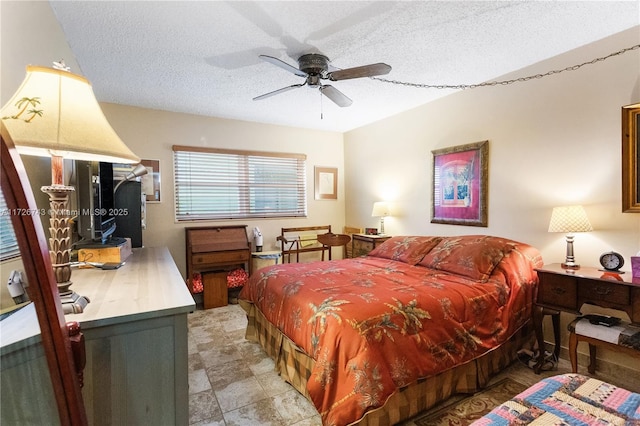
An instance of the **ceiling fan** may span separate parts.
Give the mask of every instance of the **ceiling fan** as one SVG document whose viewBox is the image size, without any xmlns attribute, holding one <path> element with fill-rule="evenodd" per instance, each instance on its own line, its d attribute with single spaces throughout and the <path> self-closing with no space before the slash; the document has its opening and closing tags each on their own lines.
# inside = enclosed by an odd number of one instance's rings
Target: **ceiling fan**
<svg viewBox="0 0 640 426">
<path fill-rule="evenodd" d="M 305 86 L 306 85 L 313 88 L 317 87 L 320 91 L 320 93 L 328 98 L 340 107 L 346 107 L 352 105 L 352 100 L 346 96 L 336 88 L 330 85 L 321 83 L 321 80 L 337 81 L 365 77 L 369 77 L 386 74 L 390 72 L 391 66 L 383 63 L 379 63 L 344 69 L 337 69 L 330 65 L 330 61 L 326 56 L 319 54 L 306 54 L 299 57 L 298 62 L 298 68 L 272 56 L 264 55 L 258 55 L 261 59 L 296 75 L 305 78 L 304 83 L 291 85 L 253 98 L 253 100 L 261 100 L 294 89 Z"/>
</svg>

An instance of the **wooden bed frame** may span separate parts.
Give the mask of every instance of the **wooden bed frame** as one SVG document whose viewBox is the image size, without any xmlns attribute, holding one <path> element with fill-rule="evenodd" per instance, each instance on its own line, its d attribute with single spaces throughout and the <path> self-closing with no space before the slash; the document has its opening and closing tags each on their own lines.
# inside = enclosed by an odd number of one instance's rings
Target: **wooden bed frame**
<svg viewBox="0 0 640 426">
<path fill-rule="evenodd" d="M 384 406 L 366 413 L 364 417 L 351 424 L 361 426 L 390 426 L 412 417 L 457 393 L 473 393 L 486 386 L 490 378 L 502 370 L 517 358 L 517 351 L 533 342 L 534 336 L 530 321 L 508 340 L 500 346 L 471 361 L 442 372 L 434 376 L 423 378 L 398 390 L 389 398 Z M 306 385 L 316 361 L 307 355 L 275 326 L 268 321 L 254 305 L 241 299 L 239 302 L 248 315 L 248 324 L 246 332 L 247 340 L 258 342 L 269 356 L 275 361 L 275 369 L 282 377 L 309 400 Z"/>
</svg>

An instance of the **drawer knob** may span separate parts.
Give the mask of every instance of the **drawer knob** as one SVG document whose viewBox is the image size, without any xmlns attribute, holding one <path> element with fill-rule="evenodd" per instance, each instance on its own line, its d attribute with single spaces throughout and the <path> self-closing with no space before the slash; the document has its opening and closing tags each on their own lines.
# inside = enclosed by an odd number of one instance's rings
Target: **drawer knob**
<svg viewBox="0 0 640 426">
<path fill-rule="evenodd" d="M 551 290 L 553 290 L 553 292 L 559 295 L 562 295 L 566 293 L 566 289 L 563 287 L 555 287 Z"/>
</svg>

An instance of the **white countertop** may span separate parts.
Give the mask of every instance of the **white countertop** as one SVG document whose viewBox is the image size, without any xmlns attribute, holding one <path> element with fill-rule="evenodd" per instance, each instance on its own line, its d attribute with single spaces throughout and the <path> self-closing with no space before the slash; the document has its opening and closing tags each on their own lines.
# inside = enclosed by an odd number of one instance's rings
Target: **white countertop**
<svg viewBox="0 0 640 426">
<path fill-rule="evenodd" d="M 65 316 L 67 321 L 78 321 L 83 330 L 120 323 L 190 312 L 195 309 L 195 303 L 174 261 L 166 247 L 133 249 L 133 253 L 122 267 L 116 270 L 84 269 L 74 268 L 71 279 L 73 283 L 71 287 L 76 293 L 89 298 L 90 302 L 81 314 L 69 314 Z M 0 342 L 3 353 L 20 340 L 29 340 L 28 344 L 33 343 L 33 338 L 39 339 L 39 328 L 32 304 L 0 322 Z"/>
</svg>

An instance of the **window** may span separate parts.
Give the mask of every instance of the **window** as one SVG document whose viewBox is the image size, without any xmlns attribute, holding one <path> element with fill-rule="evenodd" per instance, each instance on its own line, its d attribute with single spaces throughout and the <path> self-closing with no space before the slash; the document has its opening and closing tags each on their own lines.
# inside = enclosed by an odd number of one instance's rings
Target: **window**
<svg viewBox="0 0 640 426">
<path fill-rule="evenodd" d="M 4 197 L 0 190 L 0 261 L 20 256 L 20 253 L 17 240 L 13 230 L 13 226 Z"/>
<path fill-rule="evenodd" d="M 174 156 L 174 175 L 176 220 L 181 221 L 212 219 L 264 218 L 271 217 L 303 217 L 307 215 L 306 196 L 306 155 L 189 147 L 183 146 L 173 146 Z"/>
</svg>

